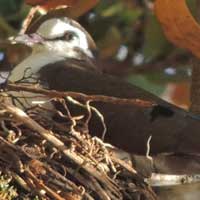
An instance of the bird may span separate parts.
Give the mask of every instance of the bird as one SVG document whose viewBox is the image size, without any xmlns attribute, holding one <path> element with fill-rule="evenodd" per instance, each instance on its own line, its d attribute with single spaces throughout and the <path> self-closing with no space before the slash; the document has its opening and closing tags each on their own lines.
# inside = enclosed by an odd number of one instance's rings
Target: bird
<svg viewBox="0 0 200 200">
<path fill-rule="evenodd" d="M 102 95 L 112 97 L 130 99 L 138 99 L 142 101 L 153 102 L 149 106 L 137 105 L 120 105 L 107 102 L 93 102 L 92 106 L 96 107 L 103 117 L 107 128 L 105 135 L 105 141 L 127 152 L 141 156 L 147 156 L 147 151 L 150 156 L 160 159 L 159 155 L 170 156 L 160 162 L 171 167 L 174 162 L 176 166 L 175 172 L 179 170 L 184 173 L 184 168 L 190 168 L 185 166 L 181 166 L 175 161 L 183 159 L 186 166 L 185 158 L 195 156 L 198 165 L 194 164 L 195 171 L 200 172 L 199 162 L 198 158 L 200 151 L 199 139 L 200 133 L 200 118 L 189 112 L 177 107 L 146 91 L 140 88 L 111 75 L 104 74 L 96 64 L 95 59 L 96 46 L 94 41 L 88 32 L 77 22 L 67 17 L 57 17 L 55 16 L 39 21 L 32 30 L 23 35 L 18 35 L 14 41 L 26 44 L 32 48 L 32 53 L 23 61 L 13 68 L 7 81 L 13 82 L 17 82 L 23 78 L 25 73 L 28 82 L 34 82 L 35 79 L 39 79 L 41 84 L 51 90 L 80 92 L 89 95 Z M 101 138 L 103 129 L 101 120 L 97 117 L 92 117 L 89 123 L 90 134 Z"/>
</svg>

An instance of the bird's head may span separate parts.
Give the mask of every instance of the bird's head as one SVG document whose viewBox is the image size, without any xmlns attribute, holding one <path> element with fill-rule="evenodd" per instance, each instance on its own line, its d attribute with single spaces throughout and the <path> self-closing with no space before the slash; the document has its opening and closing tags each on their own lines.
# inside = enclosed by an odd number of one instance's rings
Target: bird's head
<svg viewBox="0 0 200 200">
<path fill-rule="evenodd" d="M 31 29 L 25 34 L 17 36 L 14 40 L 14 42 L 26 44 L 32 48 L 32 52 L 31 55 L 13 69 L 9 78 L 10 81 L 15 82 L 22 79 L 24 75 L 28 76 L 37 74 L 42 69 L 47 65 L 62 61 L 66 61 L 69 65 L 73 64 L 73 66 L 78 67 L 82 69 L 93 70 L 97 70 L 93 53 L 96 51 L 96 46 L 92 38 L 89 34 L 80 24 L 73 20 L 66 17 L 53 17 L 45 20 L 39 23 L 31 31 Z"/>
<path fill-rule="evenodd" d="M 14 41 L 18 42 L 23 43 L 29 46 L 31 46 L 33 53 L 41 53 L 49 52 L 53 55 L 54 54 L 58 56 L 70 58 L 74 58 L 78 59 L 82 55 L 84 54 L 89 57 L 93 59 L 93 53 L 96 49 L 95 43 L 91 37 L 85 29 L 79 24 L 73 20 L 66 17 L 60 18 L 52 18 L 48 19 L 42 23 L 38 26 L 34 33 L 31 33 L 17 36 Z"/>
</svg>

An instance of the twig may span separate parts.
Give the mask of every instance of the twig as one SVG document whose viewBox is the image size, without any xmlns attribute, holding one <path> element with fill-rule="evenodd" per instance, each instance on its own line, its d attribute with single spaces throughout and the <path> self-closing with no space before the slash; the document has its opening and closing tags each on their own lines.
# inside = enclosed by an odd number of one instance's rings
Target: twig
<svg viewBox="0 0 200 200">
<path fill-rule="evenodd" d="M 31 87 L 30 84 L 13 84 L 9 83 L 6 88 L 12 91 L 25 91 L 42 94 L 50 97 L 51 98 L 65 98 L 68 96 L 69 96 L 78 100 L 86 102 L 86 101 L 95 102 L 101 102 L 117 104 L 122 105 L 136 105 L 142 107 L 151 107 L 156 105 L 156 103 L 148 101 L 146 101 L 138 99 L 129 99 L 113 97 L 101 95 L 87 95 L 82 93 L 72 92 L 59 92 L 54 90 L 50 90 L 44 89 L 37 87 Z"/>
<path fill-rule="evenodd" d="M 198 183 L 200 182 L 200 176 L 198 175 L 178 175 L 160 174 L 155 174 L 153 173 L 151 177 L 146 181 L 152 186 L 157 186 L 161 187 L 164 186 L 164 187 L 168 186 L 172 186 L 185 184 Z"/>
<path fill-rule="evenodd" d="M 37 194 L 48 199 L 65 199 L 84 198 L 90 200 L 98 198 L 102 200 L 119 199 L 134 199 L 132 192 L 142 194 L 150 200 L 154 199 L 154 194 L 145 182 L 143 178 L 130 166 L 121 160 L 116 159 L 111 156 L 103 142 L 95 142 L 89 135 L 89 129 L 86 130 L 84 124 L 88 125 L 94 110 L 90 103 L 93 102 L 103 102 L 115 104 L 130 105 L 135 105 L 151 107 L 154 103 L 131 99 L 122 99 L 113 97 L 97 95 L 89 95 L 73 92 L 63 92 L 51 91 L 35 87 L 31 87 L 27 84 L 9 84 L 7 88 L 17 91 L 21 90 L 38 94 L 43 95 L 47 98 L 61 102 L 67 112 L 60 113 L 55 107 L 48 109 L 38 106 L 29 108 L 25 112 L 12 105 L 7 96 L 0 95 L 0 118 L 6 120 L 0 128 L 0 132 L 7 131 L 5 132 L 15 131 L 17 135 L 18 141 L 14 144 L 10 141 L 5 140 L 3 137 L 7 137 L 2 134 L 0 138 L 1 149 L 3 153 L 0 162 L 0 167 L 5 168 L 8 166 L 9 170 L 24 178 L 24 183 Z M 72 103 L 80 106 L 84 113 L 77 118 L 71 115 L 71 111 L 67 104 L 67 100 L 70 100 L 70 105 Z M 52 117 L 56 112 L 63 119 L 60 123 Z M 86 111 L 88 112 L 88 118 L 85 120 Z M 17 159 L 10 155 L 12 154 L 16 155 Z M 70 131 L 78 134 L 69 134 Z M 17 168 L 14 163 L 18 163 Z M 118 174 L 113 178 L 114 174 Z"/>
<path fill-rule="evenodd" d="M 93 178 L 91 176 L 91 180 L 95 189 L 95 191 L 97 191 L 103 200 L 111 200 L 111 199 L 108 195 L 102 188 L 100 184 Z"/>
<path fill-rule="evenodd" d="M 86 163 L 83 159 L 73 152 L 69 151 L 62 141 L 61 141 L 54 136 L 51 132 L 45 129 L 32 119 L 24 112 L 18 108 L 13 106 L 9 103 L 2 103 L 9 113 L 11 113 L 15 119 L 20 121 L 22 122 L 31 129 L 35 131 L 40 134 L 40 135 L 54 146 L 60 150 L 64 155 L 75 163 L 79 166 L 83 166 L 81 167 L 87 172 L 93 176 L 99 181 L 106 187 L 108 187 L 111 191 L 117 195 L 118 193 L 117 191 L 118 189 L 114 182 L 105 174 L 103 174 L 99 172 L 93 167 Z M 84 165 L 82 164 L 85 163 Z"/>
<path fill-rule="evenodd" d="M 20 34 L 24 34 L 29 26 L 31 22 L 39 8 L 39 6 L 34 6 L 36 7 L 32 7 L 29 12 L 27 17 L 25 19 L 22 25 L 22 27 L 20 31 Z"/>
<path fill-rule="evenodd" d="M 111 157 L 112 161 L 120 165 L 124 168 L 130 173 L 135 176 L 137 173 L 137 171 L 133 169 L 133 168 L 123 161 L 119 159 L 114 156 L 111 155 Z"/>
<path fill-rule="evenodd" d="M 13 172 L 11 172 L 12 177 L 13 177 L 18 184 L 24 189 L 29 192 L 32 190 L 28 187 L 28 186 L 26 182 L 17 174 Z"/>
<path fill-rule="evenodd" d="M 35 175 L 28 169 L 25 170 L 26 175 L 27 173 L 29 177 L 30 176 L 34 182 L 36 186 L 40 186 L 38 187 L 46 191 L 48 195 L 52 197 L 53 199 L 58 200 L 67 200 L 63 198 L 59 195 L 53 191 L 48 187 L 41 182 L 43 181 L 39 181 Z M 70 200 L 69 198 L 68 200 Z"/>
<path fill-rule="evenodd" d="M 190 111 L 194 113 L 195 114 L 199 115 L 200 113 L 200 61 L 195 58 L 193 58 L 192 78 L 191 89 L 191 102 Z"/>
</svg>

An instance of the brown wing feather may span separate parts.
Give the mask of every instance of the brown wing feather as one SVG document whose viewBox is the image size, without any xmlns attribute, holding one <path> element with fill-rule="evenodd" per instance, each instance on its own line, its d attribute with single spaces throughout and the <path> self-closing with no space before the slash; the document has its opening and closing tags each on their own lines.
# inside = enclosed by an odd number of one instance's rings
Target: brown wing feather
<svg viewBox="0 0 200 200">
<path fill-rule="evenodd" d="M 120 105 L 109 103 L 92 103 L 103 114 L 108 130 L 105 139 L 112 144 L 131 153 L 145 154 L 147 150 L 147 142 L 150 136 L 152 136 L 150 144 L 151 154 L 168 153 L 200 153 L 199 136 L 200 124 L 198 120 L 193 116 L 185 111 L 174 106 L 147 92 L 135 86 L 129 84 L 111 76 L 103 75 L 99 72 L 86 70 L 85 68 L 72 67 L 73 64 L 69 62 L 65 63 L 61 62 L 46 66 L 41 72 L 41 76 L 48 84 L 50 89 L 54 89 L 64 91 L 73 91 L 96 95 L 104 95 L 125 98 L 135 98 L 155 102 L 158 104 L 149 108 L 135 105 Z M 90 130 L 91 134 L 101 137 L 102 133 L 102 126 L 97 117 L 93 117 L 90 123 Z"/>
</svg>

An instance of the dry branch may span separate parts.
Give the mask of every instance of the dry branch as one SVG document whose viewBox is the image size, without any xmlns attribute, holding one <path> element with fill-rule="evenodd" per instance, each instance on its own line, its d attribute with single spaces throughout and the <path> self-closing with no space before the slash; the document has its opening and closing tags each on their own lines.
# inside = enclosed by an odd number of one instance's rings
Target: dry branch
<svg viewBox="0 0 200 200">
<path fill-rule="evenodd" d="M 7 96 L 2 93 L 0 101 L 0 117 L 1 121 L 0 130 L 0 145 L 1 149 L 0 158 L 0 167 L 4 173 L 12 172 L 16 176 L 12 178 L 20 177 L 22 182 L 23 187 L 44 198 L 61 200 L 62 199 L 100 199 L 104 200 L 117 199 L 134 199 L 136 194 L 145 196 L 147 200 L 152 200 L 156 199 L 155 195 L 144 181 L 131 166 L 110 154 L 103 142 L 99 139 L 99 143 L 89 136 L 89 130 L 85 130 L 80 127 L 77 132 L 77 122 L 82 119 L 72 117 L 69 109 L 67 115 L 60 113 L 60 116 L 67 121 L 69 119 L 72 123 L 59 123 L 52 117 L 52 113 L 59 113 L 57 109 L 51 110 L 46 109 L 41 106 L 37 106 L 27 109 L 26 112 L 13 105 Z M 97 101 L 109 102 L 123 104 L 135 104 L 143 106 L 150 106 L 152 103 L 135 100 L 122 99 L 104 96 L 87 95 L 79 93 L 51 91 L 31 86 L 9 84 L 7 89 L 17 91 L 22 90 L 45 96 L 52 98 L 60 99 L 60 103 L 69 96 L 80 106 L 86 105 L 89 115 L 92 115 L 91 111 L 90 102 Z M 90 116 L 82 123 L 88 123 Z M 128 179 L 122 174 L 129 174 Z M 9 156 L 9 160 L 5 158 Z"/>
<path fill-rule="evenodd" d="M 117 104 L 122 105 L 135 105 L 145 107 L 150 107 L 154 105 L 157 105 L 153 102 L 151 102 L 138 99 L 126 99 L 114 97 L 107 96 L 101 95 L 86 95 L 82 93 L 72 92 L 60 92 L 53 90 L 50 91 L 45 89 L 40 88 L 39 89 L 37 85 L 34 87 L 29 84 L 18 84 L 20 85 L 14 84 L 8 84 L 7 88 L 11 91 L 25 91 L 32 92 L 38 94 L 42 94 L 47 96 L 51 98 L 64 98 L 68 96 L 72 97 L 80 101 L 84 101 L 84 102 L 88 101 L 93 102 L 101 102 Z"/>
</svg>

